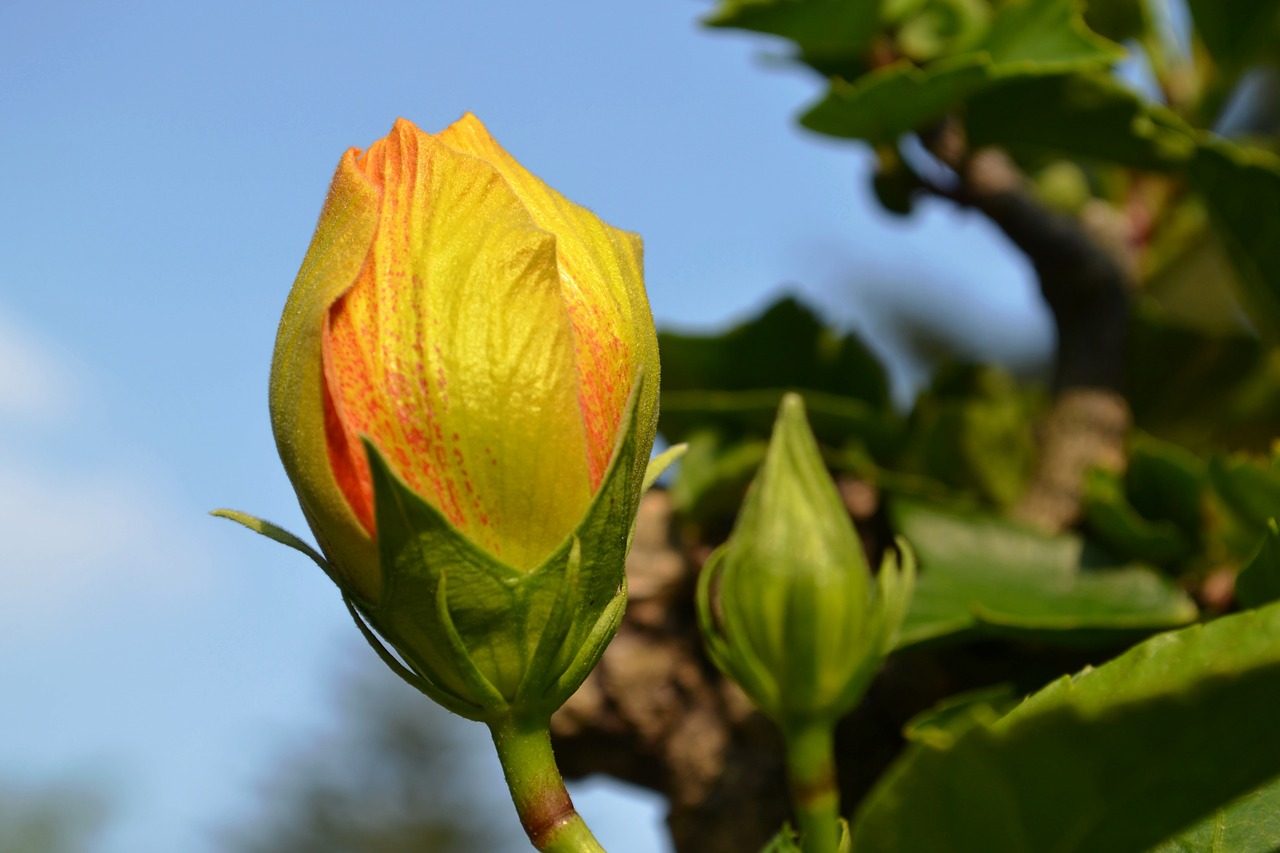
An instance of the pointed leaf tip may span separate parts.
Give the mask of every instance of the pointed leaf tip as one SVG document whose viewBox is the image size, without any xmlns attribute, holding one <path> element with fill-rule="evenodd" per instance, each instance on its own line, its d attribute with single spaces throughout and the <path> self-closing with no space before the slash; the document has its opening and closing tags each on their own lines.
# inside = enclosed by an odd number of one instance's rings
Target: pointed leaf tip
<svg viewBox="0 0 1280 853">
<path fill-rule="evenodd" d="M 684 455 L 688 448 L 688 442 L 675 444 L 648 461 L 641 492 L 647 492 L 669 468 Z"/>
<path fill-rule="evenodd" d="M 238 511 L 222 508 L 209 512 L 212 516 L 228 519 L 272 540 L 296 550 L 312 559 L 328 574 L 332 575 L 331 568 L 327 560 L 306 542 L 290 532 L 266 520 Z"/>
</svg>

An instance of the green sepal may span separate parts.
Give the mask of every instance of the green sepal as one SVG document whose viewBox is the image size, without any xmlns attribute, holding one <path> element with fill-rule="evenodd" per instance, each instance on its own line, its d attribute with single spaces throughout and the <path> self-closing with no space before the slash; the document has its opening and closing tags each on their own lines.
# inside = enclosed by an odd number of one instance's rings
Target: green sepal
<svg viewBox="0 0 1280 853">
<path fill-rule="evenodd" d="M 344 593 L 343 600 L 358 629 L 369 645 L 386 665 L 398 676 L 448 710 L 461 716 L 472 718 L 484 710 L 451 693 L 438 686 L 427 677 L 406 667 L 383 643 L 374 631 L 370 628 L 351 595 Z"/>
<path fill-rule="evenodd" d="M 785 823 L 780 831 L 761 849 L 759 853 L 802 853 L 803 849 L 800 842 L 800 837 L 790 823 Z M 853 853 L 852 842 L 848 822 L 843 818 L 839 818 L 839 839 L 837 853 Z"/>
<path fill-rule="evenodd" d="M 718 581 L 724 566 L 725 547 L 721 546 L 712 553 L 700 571 L 697 595 L 697 609 L 699 625 L 708 654 L 717 667 L 736 682 L 752 700 L 756 706 L 772 716 L 771 710 L 780 706 L 777 682 L 756 656 L 740 646 L 732 647 L 727 637 L 743 636 L 744 630 L 736 610 L 720 611 L 721 619 L 717 619 L 712 596 L 718 596 Z"/>
<path fill-rule="evenodd" d="M 625 605 L 625 561 L 629 533 L 638 504 L 641 483 L 636 462 L 637 405 L 644 381 L 638 376 L 623 416 L 623 425 L 602 485 L 577 529 L 539 566 L 528 573 L 511 567 L 466 538 L 442 514 L 399 478 L 371 442 L 364 443 L 372 477 L 383 585 L 379 601 L 358 606 L 370 627 L 398 653 L 416 679 L 405 679 L 462 716 L 485 721 L 512 714 L 551 714 L 581 684 L 615 633 Z"/>
<path fill-rule="evenodd" d="M 784 824 L 778 833 L 761 849 L 759 853 L 802 853 L 798 834 L 789 822 Z"/>
<path fill-rule="evenodd" d="M 330 564 L 322 555 L 303 540 L 290 532 L 266 520 L 238 511 L 223 508 L 211 511 L 212 516 L 228 519 L 272 540 L 289 547 L 305 555 L 311 559 L 332 578 L 334 575 Z"/>
<path fill-rule="evenodd" d="M 648 491 L 667 469 L 682 457 L 688 449 L 688 443 L 680 443 L 670 447 L 658 455 L 649 460 L 643 480 L 642 491 Z"/>
</svg>

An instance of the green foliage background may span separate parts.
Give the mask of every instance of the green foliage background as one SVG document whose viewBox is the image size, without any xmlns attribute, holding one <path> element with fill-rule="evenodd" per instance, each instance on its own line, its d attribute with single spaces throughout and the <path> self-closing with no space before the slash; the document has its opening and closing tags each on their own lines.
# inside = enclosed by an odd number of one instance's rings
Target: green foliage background
<svg viewBox="0 0 1280 853">
<path fill-rule="evenodd" d="M 1280 755 L 1269 714 L 1280 698 L 1280 555 L 1280 457 L 1271 454 L 1280 414 L 1280 4 L 1277 0 L 1190 0 L 1185 33 L 1157 0 L 721 0 L 707 24 L 771 35 L 793 61 L 816 72 L 825 91 L 800 114 L 800 124 L 818 134 L 872 146 L 880 164 L 872 185 L 887 212 L 908 216 L 923 195 L 979 207 L 962 171 L 971 153 L 997 147 L 1025 179 L 1023 187 L 1043 216 L 1084 226 L 1103 213 L 1123 225 L 1130 291 L 1120 383 L 1133 417 L 1121 466 L 1088 470 L 1082 483 L 1079 524 L 1059 532 L 1035 532 L 1009 516 L 1036 477 L 1040 424 L 1064 388 L 1027 385 L 996 366 L 946 363 L 905 411 L 891 402 L 885 367 L 858 337 L 831 328 L 810 308 L 788 297 L 720 335 L 663 334 L 663 435 L 691 446 L 672 490 L 690 537 L 721 539 L 764 450 L 771 415 L 785 390 L 802 391 L 828 465 L 845 486 L 875 495 L 879 505 L 862 530 L 872 550 L 903 534 L 919 554 L 923 573 L 900 648 L 920 650 L 995 641 L 1024 649 L 1094 649 L 1108 664 L 1055 681 L 1020 703 L 1025 688 L 999 685 L 949 700 L 911 725 L 906 750 L 851 818 L 854 851 L 1268 851 L 1280 848 Z"/>
</svg>

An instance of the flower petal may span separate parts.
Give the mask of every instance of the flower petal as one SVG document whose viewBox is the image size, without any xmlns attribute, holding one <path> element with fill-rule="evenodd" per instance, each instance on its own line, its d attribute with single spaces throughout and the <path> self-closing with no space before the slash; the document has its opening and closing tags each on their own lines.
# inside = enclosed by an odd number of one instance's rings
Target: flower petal
<svg viewBox="0 0 1280 853">
<path fill-rule="evenodd" d="M 323 400 L 324 388 L 321 366 L 322 327 L 330 306 L 357 276 L 375 234 L 381 191 L 356 167 L 357 148 L 346 151 L 337 169 L 314 236 L 286 304 L 277 337 L 270 377 L 270 411 L 277 448 L 310 526 L 334 570 L 335 579 L 366 601 L 376 601 L 381 586 L 378 553 L 366 529 L 358 522 L 328 464 Z"/>
<path fill-rule="evenodd" d="M 656 422 L 659 375 L 657 340 L 643 281 L 641 241 L 638 236 L 607 225 L 591 211 L 573 203 L 529 172 L 496 142 L 478 119 L 469 113 L 438 135 L 439 140 L 460 152 L 477 157 L 492 165 L 525 205 L 537 226 L 555 234 L 560 282 L 573 327 L 579 386 L 578 401 L 586 430 L 592 489 L 598 488 L 611 457 L 624 408 L 638 369 L 643 367 L 647 379 L 639 410 L 648 414 L 642 433 L 651 435 Z M 637 477 L 642 477 L 648 454 L 647 446 L 640 455 Z"/>
<path fill-rule="evenodd" d="M 593 494 L 586 440 L 579 411 L 573 328 L 560 291 L 555 236 L 542 229 L 497 171 L 482 160 L 462 154 L 401 119 L 387 138 L 374 144 L 357 164 L 384 193 L 374 243 L 353 287 L 332 306 L 325 331 L 324 368 L 338 433 L 329 445 L 334 470 L 347 471 L 343 490 L 367 530 L 373 530 L 372 490 L 359 436 L 372 439 L 405 482 L 445 514 L 467 537 L 509 565 L 524 569 L 536 567 L 576 527 Z"/>
</svg>

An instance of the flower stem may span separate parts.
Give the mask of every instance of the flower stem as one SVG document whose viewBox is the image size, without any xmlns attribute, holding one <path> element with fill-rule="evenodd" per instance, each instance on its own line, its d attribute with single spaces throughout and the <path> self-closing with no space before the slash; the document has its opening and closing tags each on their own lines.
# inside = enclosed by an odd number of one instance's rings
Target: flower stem
<svg viewBox="0 0 1280 853">
<path fill-rule="evenodd" d="M 517 718 L 505 718 L 490 723 L 490 729 L 511 795 L 522 824 L 533 846 L 544 853 L 606 853 L 575 809 L 556 765 L 550 741 L 548 721 Z"/>
<path fill-rule="evenodd" d="M 794 810 L 801 833 L 801 846 L 804 853 L 836 853 L 839 839 L 839 795 L 834 758 L 833 727 L 823 723 L 812 723 L 789 731 L 784 732 L 789 786 Z"/>
</svg>

